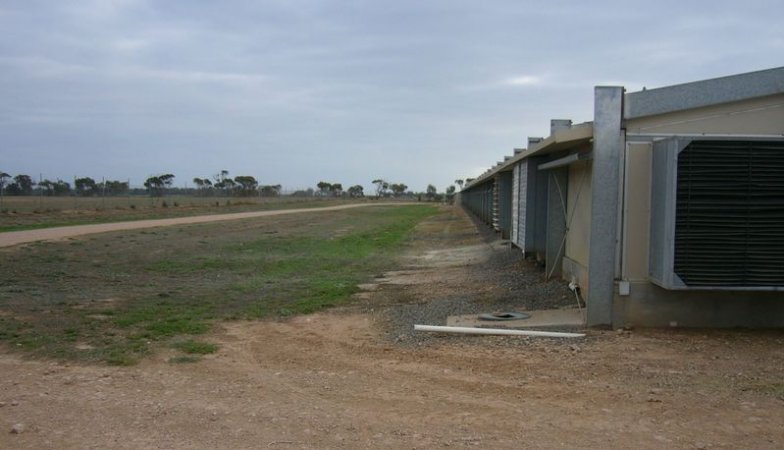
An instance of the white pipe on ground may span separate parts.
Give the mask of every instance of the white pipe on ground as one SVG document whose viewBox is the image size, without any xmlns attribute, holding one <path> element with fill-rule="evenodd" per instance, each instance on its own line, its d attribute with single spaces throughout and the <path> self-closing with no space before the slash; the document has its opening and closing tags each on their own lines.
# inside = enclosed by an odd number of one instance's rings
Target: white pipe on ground
<svg viewBox="0 0 784 450">
<path fill-rule="evenodd" d="M 414 325 L 414 330 L 421 331 L 466 334 L 497 335 L 512 335 L 525 336 L 548 337 L 557 337 L 568 338 L 583 337 L 586 335 L 582 333 L 553 332 L 545 331 L 517 330 L 518 329 L 498 329 L 484 328 L 464 327 L 444 326 L 422 325 Z"/>
</svg>

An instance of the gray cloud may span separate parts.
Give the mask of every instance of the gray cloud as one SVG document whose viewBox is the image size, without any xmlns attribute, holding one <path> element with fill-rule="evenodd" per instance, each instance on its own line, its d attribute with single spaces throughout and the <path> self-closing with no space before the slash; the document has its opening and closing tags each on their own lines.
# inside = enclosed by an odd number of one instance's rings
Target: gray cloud
<svg viewBox="0 0 784 450">
<path fill-rule="evenodd" d="M 370 180 L 381 176 L 422 190 L 431 182 L 443 189 L 457 177 L 474 176 L 513 148 L 523 146 L 527 135 L 547 135 L 550 118 L 590 119 L 594 84 L 623 84 L 633 90 L 780 66 L 784 6 L 775 1 L 713 2 L 710 7 L 679 2 L 487 1 L 419 1 L 373 2 L 297 0 L 279 1 L 92 0 L 56 1 L 6 1 L 0 8 L 0 24 L 6 37 L 0 43 L 0 143 L 3 171 L 67 178 L 78 175 L 127 179 L 138 185 L 148 174 L 174 172 L 179 183 L 226 169 L 292 188 L 312 186 L 321 179 L 370 187 Z"/>
</svg>

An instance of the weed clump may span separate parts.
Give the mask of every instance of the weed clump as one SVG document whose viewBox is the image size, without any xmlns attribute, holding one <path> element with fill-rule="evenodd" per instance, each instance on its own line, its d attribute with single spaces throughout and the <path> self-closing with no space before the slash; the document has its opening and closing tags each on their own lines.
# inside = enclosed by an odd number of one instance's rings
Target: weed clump
<svg viewBox="0 0 784 450">
<path fill-rule="evenodd" d="M 172 346 L 177 349 L 182 351 L 187 354 L 197 354 L 201 355 L 215 353 L 219 347 L 217 345 L 208 343 L 195 341 L 191 340 L 186 340 L 188 341 L 178 342 Z"/>
<path fill-rule="evenodd" d="M 202 359 L 198 356 L 182 355 L 183 356 L 178 356 L 170 358 L 168 362 L 174 364 L 191 363 L 195 363 L 201 360 Z"/>
</svg>

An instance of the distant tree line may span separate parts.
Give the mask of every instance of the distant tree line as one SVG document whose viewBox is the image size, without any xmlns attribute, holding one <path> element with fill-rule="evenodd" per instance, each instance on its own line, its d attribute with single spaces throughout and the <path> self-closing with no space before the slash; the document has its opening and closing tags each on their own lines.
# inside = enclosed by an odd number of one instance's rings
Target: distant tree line
<svg viewBox="0 0 784 450">
<path fill-rule="evenodd" d="M 248 175 L 241 175 L 230 178 L 228 170 L 222 170 L 211 178 L 194 178 L 193 182 L 196 187 L 196 195 L 205 196 L 219 195 L 226 196 L 246 196 L 276 197 L 281 194 L 282 188 L 281 184 L 269 185 L 260 185 L 255 177 Z"/>
<path fill-rule="evenodd" d="M 424 192 L 412 192 L 405 183 L 392 183 L 378 177 L 371 182 L 375 185 L 376 193 L 376 198 L 405 198 L 438 202 L 446 200 L 450 202 L 453 200 L 456 189 L 454 185 L 450 185 L 446 190 L 444 194 L 439 194 L 436 187 L 432 184 L 428 184 Z"/>
<path fill-rule="evenodd" d="M 73 184 L 59 179 L 54 180 L 44 179 L 36 183 L 30 175 L 20 174 L 12 177 L 4 172 L 0 172 L 0 194 L 15 196 L 33 195 L 37 194 L 47 196 L 63 196 L 75 194 L 81 196 L 96 196 L 101 195 L 114 196 L 127 194 L 129 190 L 129 185 L 127 181 L 108 180 L 97 182 L 89 177 L 75 178 Z"/>
<path fill-rule="evenodd" d="M 376 185 L 376 197 L 380 198 L 383 197 L 400 197 L 408 195 L 409 196 L 413 195 L 413 192 L 409 192 L 407 184 L 401 183 L 390 183 L 383 179 L 378 178 L 371 182 Z"/>
<path fill-rule="evenodd" d="M 144 189 L 130 188 L 128 181 L 108 180 L 97 181 L 90 177 L 82 177 L 74 178 L 73 185 L 60 179 L 53 180 L 45 179 L 37 183 L 29 175 L 21 174 L 13 176 L 0 170 L 0 195 L 10 195 L 14 196 L 33 195 L 58 196 L 75 195 L 84 197 L 99 196 L 137 195 L 144 194 L 154 197 L 161 197 L 167 194 L 194 195 L 200 196 L 277 197 L 282 195 L 282 186 L 278 184 L 261 185 L 255 177 L 248 175 L 239 175 L 231 178 L 228 170 L 222 170 L 211 177 L 193 178 L 194 189 L 174 187 L 175 174 L 167 173 L 149 176 L 143 184 Z M 391 183 L 383 179 L 379 178 L 373 180 L 376 198 L 406 198 L 431 201 L 452 200 L 456 190 L 454 185 L 449 186 L 443 195 L 438 193 L 435 185 L 429 184 L 424 192 L 415 193 L 404 183 Z M 321 181 L 316 184 L 316 189 L 309 188 L 291 193 L 296 197 L 334 197 L 364 198 L 365 194 L 363 186 L 354 185 L 344 190 L 342 183 Z M 463 179 L 454 181 L 462 188 Z"/>
</svg>

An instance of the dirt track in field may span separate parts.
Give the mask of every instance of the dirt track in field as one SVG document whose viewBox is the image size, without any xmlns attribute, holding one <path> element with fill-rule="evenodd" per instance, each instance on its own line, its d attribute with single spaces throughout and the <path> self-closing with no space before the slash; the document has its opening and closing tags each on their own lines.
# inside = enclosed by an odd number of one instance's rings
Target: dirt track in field
<svg viewBox="0 0 784 450">
<path fill-rule="evenodd" d="M 278 449 L 369 448 L 597 448 L 676 448 L 717 449 L 784 448 L 784 332 L 651 330 L 613 331 L 588 330 L 587 339 L 571 340 L 471 336 L 435 339 L 413 345 L 385 338 L 388 314 L 399 304 L 409 306 L 433 297 L 496 295 L 496 287 L 481 284 L 482 276 L 493 279 L 491 259 L 508 250 L 487 246 L 460 210 L 451 215 L 421 225 L 408 256 L 399 262 L 406 276 L 363 292 L 356 306 L 279 322 L 225 322 L 210 338 L 221 350 L 194 364 L 170 364 L 164 351 L 134 367 L 121 368 L 23 360 L 18 355 L 0 352 L 0 448 L 273 448 Z M 21 434 L 10 433 L 17 423 Z"/>
<path fill-rule="evenodd" d="M 332 211 L 352 208 L 384 205 L 384 203 L 358 203 L 354 204 L 317 208 L 305 208 L 209 215 L 183 217 L 163 219 L 155 219 L 108 223 L 69 226 L 30 230 L 6 232 L 0 233 L 0 248 L 38 241 L 55 240 L 107 232 L 171 226 L 254 218 L 324 211 Z M 403 203 L 389 204 L 398 205 Z"/>
</svg>

